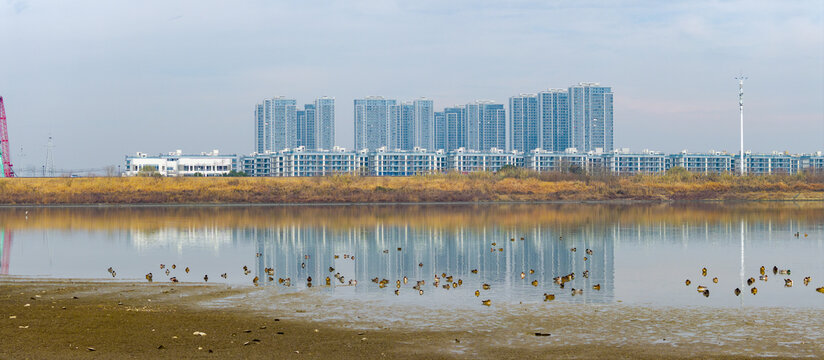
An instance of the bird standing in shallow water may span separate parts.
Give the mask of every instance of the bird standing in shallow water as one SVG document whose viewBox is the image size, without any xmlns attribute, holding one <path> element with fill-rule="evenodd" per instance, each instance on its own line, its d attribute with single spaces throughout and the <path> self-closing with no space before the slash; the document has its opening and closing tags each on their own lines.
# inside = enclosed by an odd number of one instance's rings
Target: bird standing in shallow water
<svg viewBox="0 0 824 360">
<path fill-rule="evenodd" d="M 204 275 L 204 278 L 203 278 L 205 282 L 208 282 L 208 275 Z"/>
<path fill-rule="evenodd" d="M 151 273 L 147 273 L 145 277 L 148 281 L 148 282 L 152 282 L 153 278 L 153 274 Z"/>
</svg>

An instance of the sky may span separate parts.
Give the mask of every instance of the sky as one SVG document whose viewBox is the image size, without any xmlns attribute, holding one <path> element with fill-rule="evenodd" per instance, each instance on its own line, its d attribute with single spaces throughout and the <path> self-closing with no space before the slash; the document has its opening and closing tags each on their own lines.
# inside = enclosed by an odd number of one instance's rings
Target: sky
<svg viewBox="0 0 824 360">
<path fill-rule="evenodd" d="M 154 154 L 182 149 L 187 154 L 219 149 L 221 153 L 247 154 L 253 151 L 253 106 L 265 98 L 282 95 L 306 104 L 323 95 L 336 97 L 336 143 L 344 147 L 353 147 L 353 99 L 374 94 L 405 101 L 424 96 L 434 100 L 436 109 L 486 98 L 506 104 L 510 96 L 594 81 L 614 88 L 615 147 L 673 152 L 737 151 L 739 145 L 738 74 L 745 73 L 745 148 L 755 152 L 788 151 L 794 153 L 824 151 L 824 1 L 800 1 L 605 1 L 574 0 L 514 1 L 377 1 L 180 1 L 0 0 L 0 94 L 5 98 L 13 160 L 17 173 L 40 171 L 45 162 L 49 135 L 53 138 L 53 156 L 56 169 L 94 169 L 123 164 L 125 156 L 139 151 Z"/>
</svg>

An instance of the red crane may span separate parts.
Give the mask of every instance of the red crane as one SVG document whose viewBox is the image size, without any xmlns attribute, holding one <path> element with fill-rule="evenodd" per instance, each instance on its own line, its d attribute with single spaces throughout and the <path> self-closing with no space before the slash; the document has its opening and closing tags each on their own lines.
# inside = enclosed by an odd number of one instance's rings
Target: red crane
<svg viewBox="0 0 824 360">
<path fill-rule="evenodd" d="M 10 151 L 6 117 L 3 99 L 0 95 L 0 158 L 2 158 L 3 176 L 10 178 L 15 176 L 12 167 Z"/>
</svg>

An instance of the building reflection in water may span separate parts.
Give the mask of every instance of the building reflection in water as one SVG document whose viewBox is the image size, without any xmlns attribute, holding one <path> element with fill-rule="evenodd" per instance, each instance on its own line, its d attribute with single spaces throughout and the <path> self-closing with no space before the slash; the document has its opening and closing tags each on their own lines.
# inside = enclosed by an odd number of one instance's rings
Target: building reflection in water
<svg viewBox="0 0 824 360">
<path fill-rule="evenodd" d="M 0 275 L 9 275 L 9 269 L 11 252 L 12 238 L 12 234 L 10 230 L 2 228 L 0 228 Z"/>
<path fill-rule="evenodd" d="M 255 274 L 264 280 L 260 284 L 267 286 L 278 285 L 278 278 L 291 278 L 292 288 L 305 288 L 310 276 L 315 287 L 324 285 L 328 275 L 333 285 L 328 291 L 380 296 L 394 296 L 396 281 L 408 276 L 409 282 L 400 290 L 414 295 L 416 280 L 426 280 L 425 292 L 461 292 L 473 294 L 484 283 L 490 284 L 498 299 L 520 301 L 522 296 L 550 292 L 562 294 L 571 293 L 572 286 L 585 289 L 584 295 L 574 298 L 585 302 L 612 302 L 614 290 L 614 237 L 607 234 L 607 227 L 590 226 L 566 231 L 539 226 L 522 230 L 497 226 L 447 228 L 387 225 L 379 221 L 370 227 L 360 226 L 340 231 L 321 226 L 306 227 L 286 226 L 264 229 L 244 229 L 236 236 L 254 239 L 258 253 Z M 448 290 L 433 287 L 434 275 L 444 273 L 464 283 L 461 287 Z M 576 273 L 575 281 L 566 284 L 564 289 L 553 283 L 553 277 Z M 391 281 L 383 290 L 369 279 L 377 278 Z M 274 268 L 274 281 L 268 281 L 265 268 Z M 346 286 L 351 278 L 357 280 L 359 284 L 353 288 Z M 336 272 L 344 276 L 342 283 L 333 276 Z M 600 291 L 591 291 L 594 284 L 600 284 Z M 592 249 L 593 255 L 587 255 L 585 249 Z M 537 280 L 539 286 L 531 286 L 532 280 Z M 521 271 L 527 275 L 525 279 L 520 278 Z M 329 273 L 329 267 L 335 268 L 335 272 Z M 582 276 L 587 270 L 589 278 Z M 441 286 L 448 283 L 442 279 Z"/>
</svg>

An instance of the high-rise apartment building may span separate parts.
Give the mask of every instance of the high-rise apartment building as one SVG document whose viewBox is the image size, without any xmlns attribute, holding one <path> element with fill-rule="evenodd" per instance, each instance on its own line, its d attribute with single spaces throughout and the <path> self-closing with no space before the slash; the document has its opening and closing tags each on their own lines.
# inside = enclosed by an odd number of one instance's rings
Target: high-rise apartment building
<svg viewBox="0 0 824 360">
<path fill-rule="evenodd" d="M 445 129 L 437 128 L 438 132 L 443 133 L 444 142 L 443 147 L 436 147 L 436 149 L 442 149 L 448 151 L 455 150 L 462 147 L 468 148 L 467 134 L 466 107 L 460 106 L 446 107 L 443 112 L 444 118 L 444 123 Z"/>
<path fill-rule="evenodd" d="M 314 101 L 315 130 L 316 146 L 319 149 L 330 150 L 334 148 L 335 144 L 335 98 L 325 96 L 319 98 Z"/>
<path fill-rule="evenodd" d="M 582 83 L 569 87 L 569 112 L 570 146 L 583 152 L 601 149 L 606 152 L 613 150 L 613 94 L 611 88 L 602 86 L 597 83 Z"/>
<path fill-rule="evenodd" d="M 427 149 L 433 149 L 435 146 L 434 101 L 425 98 L 415 99 L 413 103 L 414 107 L 414 119 L 413 142 L 414 146 L 417 147 Z"/>
<path fill-rule="evenodd" d="M 486 151 L 492 148 L 502 149 L 506 149 L 506 114 L 503 104 L 498 104 L 492 101 L 486 100 L 473 102 L 466 105 L 466 111 L 467 133 L 468 148 L 473 150 Z"/>
<path fill-rule="evenodd" d="M 307 149 L 319 149 L 321 148 L 318 143 L 318 137 L 315 104 L 306 104 L 303 110 L 296 110 L 296 141 L 295 146 L 303 146 Z"/>
<path fill-rule="evenodd" d="M 257 152 L 262 153 L 268 151 L 276 151 L 294 147 L 297 142 L 297 136 L 296 101 L 293 99 L 287 99 L 283 97 L 276 97 L 271 99 L 265 99 L 262 104 L 257 104 L 255 112 L 255 142 L 256 140 L 255 148 Z"/>
<path fill-rule="evenodd" d="M 432 150 L 447 149 L 447 129 L 445 113 L 443 112 L 434 112 L 434 146 L 427 150 Z"/>
<path fill-rule="evenodd" d="M 355 145 L 356 149 L 375 149 L 390 145 L 391 133 L 391 128 L 390 124 L 391 116 L 390 111 L 393 105 L 396 105 L 396 100 L 390 99 L 385 99 L 379 96 L 371 96 L 363 99 L 354 99 L 354 106 L 355 134 Z"/>
<path fill-rule="evenodd" d="M 415 108 L 413 102 L 402 102 L 404 103 L 390 106 L 390 142 L 389 146 L 391 149 L 410 150 L 414 149 L 414 136 Z"/>
<path fill-rule="evenodd" d="M 567 90 L 563 89 L 549 89 L 538 94 L 539 110 L 540 131 L 542 132 L 538 146 L 544 150 L 556 152 L 562 152 L 570 147 L 569 116 L 569 98 Z"/>
<path fill-rule="evenodd" d="M 510 122 L 510 144 L 512 149 L 524 152 L 530 151 L 540 147 L 543 132 L 540 126 L 538 95 L 534 94 L 521 94 L 518 96 L 514 96 L 509 98 Z"/>
</svg>

